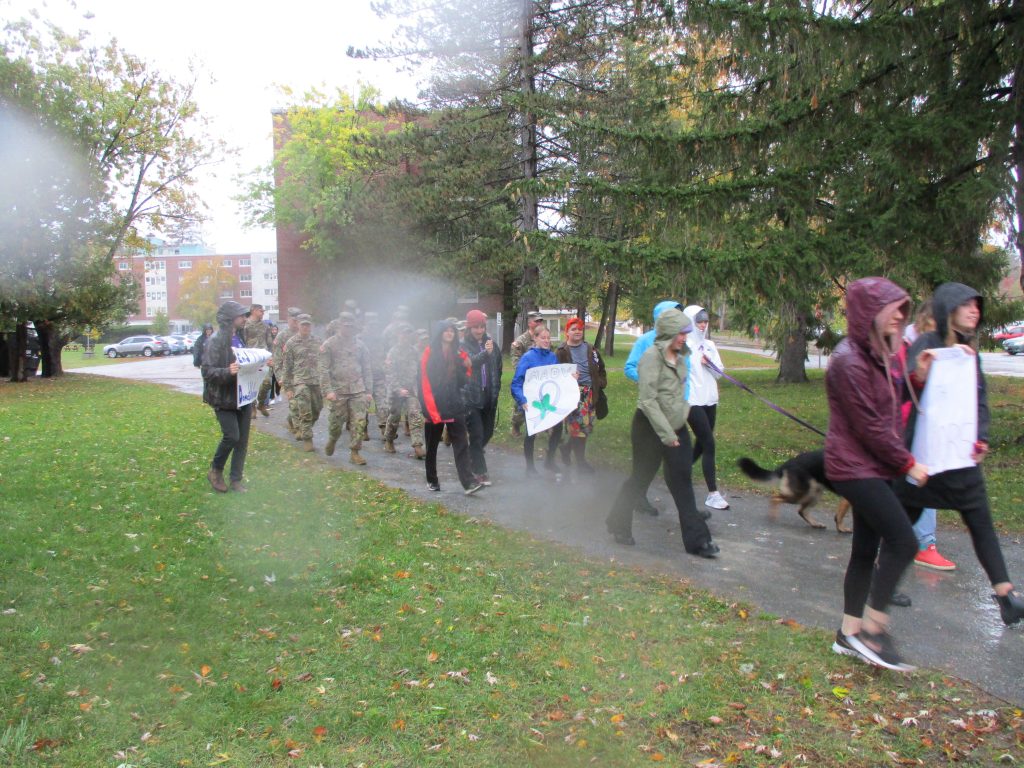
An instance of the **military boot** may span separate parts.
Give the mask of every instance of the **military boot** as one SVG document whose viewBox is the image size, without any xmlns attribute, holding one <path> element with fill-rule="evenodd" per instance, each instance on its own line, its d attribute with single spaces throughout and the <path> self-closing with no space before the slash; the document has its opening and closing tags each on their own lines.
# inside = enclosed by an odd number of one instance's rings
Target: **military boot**
<svg viewBox="0 0 1024 768">
<path fill-rule="evenodd" d="M 329 437 L 329 438 L 325 446 L 325 453 L 327 456 L 331 456 L 334 454 L 336 443 L 339 437 Z"/>
<path fill-rule="evenodd" d="M 315 452 L 315 448 L 312 439 L 304 439 L 303 442 L 303 446 L 302 448 L 303 452 Z"/>
<path fill-rule="evenodd" d="M 414 458 L 421 460 L 425 458 L 426 453 L 423 447 L 419 445 L 415 445 L 417 446 L 413 446 L 413 452 Z"/>
<path fill-rule="evenodd" d="M 218 470 L 211 468 L 208 473 L 207 478 L 214 490 L 221 493 L 226 493 L 229 487 L 225 484 L 222 470 Z"/>
<path fill-rule="evenodd" d="M 387 453 L 393 454 L 397 452 L 394 446 L 394 441 L 391 439 L 385 439 L 384 450 Z"/>
<path fill-rule="evenodd" d="M 351 449 L 350 454 L 350 463 L 354 464 L 359 466 L 366 465 L 366 460 L 359 454 L 359 449 Z"/>
</svg>

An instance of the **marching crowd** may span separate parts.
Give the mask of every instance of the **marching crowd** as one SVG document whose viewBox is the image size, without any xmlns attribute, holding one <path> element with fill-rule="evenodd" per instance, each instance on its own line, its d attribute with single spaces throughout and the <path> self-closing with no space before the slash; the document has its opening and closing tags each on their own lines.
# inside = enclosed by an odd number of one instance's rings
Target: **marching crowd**
<svg viewBox="0 0 1024 768">
<path fill-rule="evenodd" d="M 988 410 L 984 377 L 977 365 L 978 433 L 970 466 L 934 474 L 909 451 L 922 396 L 938 348 L 955 347 L 975 357 L 983 300 L 976 291 L 956 282 L 940 286 L 908 332 L 909 296 L 884 278 L 863 278 L 847 286 L 848 335 L 835 350 L 825 379 L 831 419 L 825 445 L 826 477 L 851 506 L 854 522 L 851 555 L 844 583 L 844 614 L 832 650 L 890 669 L 909 671 L 888 634 L 888 606 L 899 603 L 898 580 L 911 562 L 939 569 L 956 567 L 935 550 L 934 508 L 957 509 L 965 522 L 1006 625 L 1024 619 L 1024 602 L 1010 582 L 990 514 L 980 464 L 987 450 Z M 436 455 L 441 444 L 452 447 L 458 479 L 467 496 L 492 485 L 485 450 L 494 433 L 503 374 L 500 345 L 487 334 L 487 314 L 474 309 L 461 321 L 451 317 L 437 323 L 431 334 L 410 324 L 408 308 L 399 306 L 383 329 L 374 312 L 361 313 L 353 301 L 326 328 L 326 340 L 313 334 L 313 317 L 290 307 L 286 328 L 279 331 L 263 321 L 263 307 L 228 301 L 217 311 L 218 330 L 201 338 L 196 355 L 204 380 L 204 401 L 213 407 L 222 433 L 207 478 L 216 492 L 244 492 L 243 471 L 253 409 L 268 417 L 268 401 L 283 391 L 288 403 L 287 426 L 305 451 L 314 452 L 313 429 L 326 403 L 329 434 L 323 451 L 330 457 L 347 427 L 350 463 L 361 465 L 372 405 L 385 453 L 393 453 L 403 424 L 415 459 L 424 460 L 428 488 L 441 491 Z M 646 490 L 661 467 L 676 508 L 686 552 L 711 559 L 720 553 L 707 524 L 711 511 L 730 507 L 717 487 L 714 431 L 719 400 L 717 380 L 725 371 L 720 354 L 708 335 L 709 314 L 701 307 L 668 300 L 654 307 L 654 329 L 638 339 L 625 365 L 625 376 L 637 383 L 637 401 L 631 424 L 632 470 L 612 503 L 605 525 L 618 544 L 632 546 L 633 511 L 651 512 Z M 535 476 L 535 435 L 523 429 L 537 404 L 523 392 L 529 370 L 538 366 L 572 365 L 579 392 L 578 407 L 547 431 L 543 470 L 556 479 L 573 466 L 577 479 L 595 472 L 586 457 L 587 440 L 608 410 L 606 368 L 598 349 L 584 340 L 584 321 L 572 317 L 565 326 L 565 341 L 553 350 L 550 330 L 540 313 L 531 313 L 525 330 L 511 345 L 512 432 L 522 437 L 526 473 Z M 254 403 L 239 406 L 233 347 L 261 348 L 273 353 Z M 702 510 L 696 503 L 691 472 L 699 460 L 707 494 Z"/>
</svg>

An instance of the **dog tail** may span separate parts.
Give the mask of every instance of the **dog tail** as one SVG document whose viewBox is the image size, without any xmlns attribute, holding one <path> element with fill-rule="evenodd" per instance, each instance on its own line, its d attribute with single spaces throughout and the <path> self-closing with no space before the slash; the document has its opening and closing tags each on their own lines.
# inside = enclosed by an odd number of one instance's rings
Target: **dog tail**
<svg viewBox="0 0 1024 768">
<path fill-rule="evenodd" d="M 751 459 L 746 457 L 738 459 L 738 465 L 742 472 L 752 479 L 758 482 L 769 483 L 775 483 L 779 481 L 782 476 L 780 472 L 763 468 Z"/>
</svg>

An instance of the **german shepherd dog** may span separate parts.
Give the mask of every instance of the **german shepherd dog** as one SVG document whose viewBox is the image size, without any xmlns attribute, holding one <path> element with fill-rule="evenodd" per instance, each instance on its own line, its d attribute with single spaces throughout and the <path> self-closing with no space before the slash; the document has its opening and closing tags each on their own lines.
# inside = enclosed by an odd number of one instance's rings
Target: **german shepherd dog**
<svg viewBox="0 0 1024 768">
<path fill-rule="evenodd" d="M 772 518 L 777 517 L 778 503 L 783 502 L 799 505 L 798 513 L 811 527 L 822 529 L 826 526 L 810 517 L 810 509 L 819 501 L 825 489 L 836 492 L 825 476 L 823 449 L 798 454 L 773 470 L 762 468 L 751 459 L 746 457 L 738 459 L 738 467 L 752 480 L 774 486 L 775 490 L 771 511 Z M 852 529 L 844 528 L 842 523 L 849 510 L 849 503 L 843 498 L 834 516 L 837 532 L 850 533 Z"/>
</svg>

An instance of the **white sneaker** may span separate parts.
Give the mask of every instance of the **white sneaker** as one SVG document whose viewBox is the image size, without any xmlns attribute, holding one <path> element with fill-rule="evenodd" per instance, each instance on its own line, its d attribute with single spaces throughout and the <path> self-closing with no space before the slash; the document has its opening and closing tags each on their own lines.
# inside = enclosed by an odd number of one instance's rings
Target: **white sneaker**
<svg viewBox="0 0 1024 768">
<path fill-rule="evenodd" d="M 729 505 L 725 498 L 717 491 L 709 493 L 704 503 L 709 508 L 721 510 L 729 509 Z"/>
</svg>

